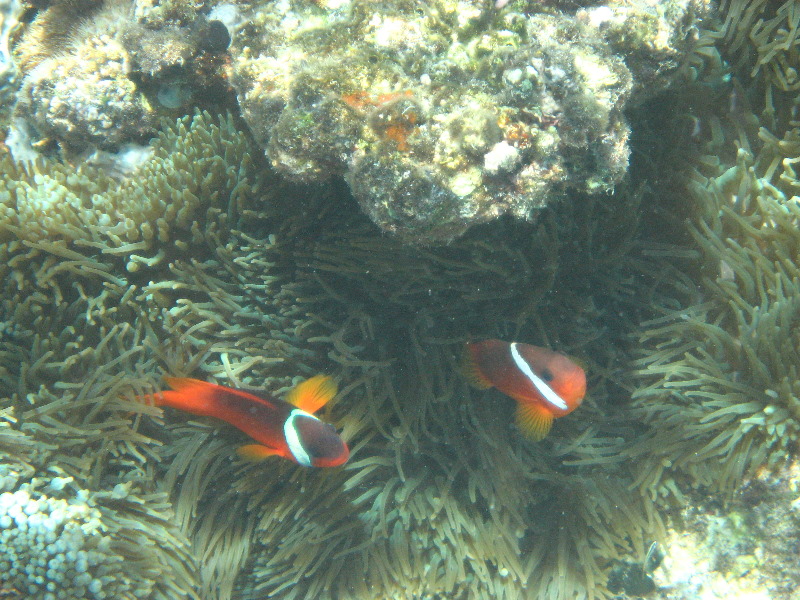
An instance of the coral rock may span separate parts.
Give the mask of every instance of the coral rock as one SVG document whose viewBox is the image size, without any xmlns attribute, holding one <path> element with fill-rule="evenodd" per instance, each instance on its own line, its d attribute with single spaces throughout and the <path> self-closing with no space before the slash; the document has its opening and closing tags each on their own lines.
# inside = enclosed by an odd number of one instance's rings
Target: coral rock
<svg viewBox="0 0 800 600">
<path fill-rule="evenodd" d="M 633 89 L 649 87 L 656 71 L 661 89 L 687 49 L 686 32 L 707 9 L 703 1 L 676 3 L 662 13 L 646 6 L 596 8 L 577 19 L 574 15 L 519 12 L 515 4 L 496 7 L 472 0 L 449 0 L 433 10 L 418 11 L 415 5 L 402 2 L 294 2 L 261 4 L 242 13 L 232 27 L 232 79 L 243 115 L 276 170 L 301 182 L 317 182 L 343 175 L 364 210 L 379 227 L 412 244 L 448 243 L 472 226 L 506 214 L 533 220 L 542 208 L 572 192 L 604 192 L 614 188 L 628 170 L 628 130 L 623 113 Z M 633 28 L 630 36 L 622 38 L 624 28 Z"/>
<path fill-rule="evenodd" d="M 127 55 L 119 43 L 106 35 L 89 39 L 72 53 L 44 60 L 25 77 L 16 113 L 32 125 L 41 137 L 59 139 L 69 150 L 82 150 L 92 145 L 107 148 L 153 133 L 153 117 L 137 92 L 135 84 L 127 77 L 125 66 Z"/>
<path fill-rule="evenodd" d="M 36 488 L 43 482 L 37 478 L 23 483 L 14 491 L 0 493 L 0 581 L 3 589 L 12 589 L 24 593 L 26 598 L 40 600 L 72 600 L 83 597 L 87 600 L 150 598 L 163 598 L 163 592 L 151 577 L 158 569 L 161 550 L 153 545 L 138 545 L 130 540 L 151 526 L 155 532 L 165 523 L 156 521 L 157 511 L 152 511 L 150 524 L 140 523 L 129 529 L 131 521 L 102 505 L 114 492 L 95 493 L 72 487 L 72 477 L 53 477 L 43 491 Z M 4 465 L 2 469 L 4 489 L 16 483 L 20 475 Z M 186 544 L 180 537 L 168 539 L 177 549 Z M 117 493 L 115 499 L 118 508 L 124 504 Z M 141 561 L 139 566 L 132 568 L 128 561 Z M 176 533 L 175 528 L 168 525 L 167 530 L 172 534 Z M 130 485 L 118 484 L 117 488 L 127 489 Z M 187 594 L 177 594 L 176 598 L 187 598 Z"/>
<path fill-rule="evenodd" d="M 0 0 L 0 131 L 6 127 L 11 108 L 14 102 L 13 97 L 18 87 L 18 75 L 17 70 L 12 60 L 10 48 L 10 36 L 17 26 L 23 11 L 23 4 L 18 0 Z"/>
</svg>

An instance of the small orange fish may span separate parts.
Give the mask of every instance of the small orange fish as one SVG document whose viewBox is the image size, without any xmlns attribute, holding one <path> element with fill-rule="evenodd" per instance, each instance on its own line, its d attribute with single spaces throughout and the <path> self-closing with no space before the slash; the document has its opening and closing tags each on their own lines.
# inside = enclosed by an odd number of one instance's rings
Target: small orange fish
<svg viewBox="0 0 800 600">
<path fill-rule="evenodd" d="M 472 384 L 481 389 L 494 387 L 517 401 L 516 420 L 518 427 L 527 435 L 536 441 L 543 439 L 551 428 L 553 419 L 570 413 L 581 404 L 586 391 L 586 377 L 583 369 L 564 355 L 547 349 L 522 343 L 510 343 L 498 340 L 487 340 L 466 344 L 464 356 L 464 371 Z"/>
<path fill-rule="evenodd" d="M 295 386 L 288 394 L 285 401 L 270 397 L 262 397 L 249 392 L 188 378 L 164 377 L 165 381 L 172 389 L 144 397 L 154 401 L 157 406 L 168 406 L 201 416 L 211 416 L 225 421 L 242 431 L 259 443 L 242 446 L 237 451 L 241 457 L 253 460 L 260 460 L 273 455 L 281 456 L 303 466 L 332 467 L 345 463 L 349 456 L 349 449 L 333 427 L 312 415 L 337 393 L 337 386 L 330 377 L 318 375 Z"/>
</svg>

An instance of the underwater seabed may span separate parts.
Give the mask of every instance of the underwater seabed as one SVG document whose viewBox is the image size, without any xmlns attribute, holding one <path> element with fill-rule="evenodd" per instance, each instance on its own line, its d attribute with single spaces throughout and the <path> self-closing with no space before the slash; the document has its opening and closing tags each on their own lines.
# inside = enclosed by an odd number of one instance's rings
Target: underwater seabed
<svg viewBox="0 0 800 600">
<path fill-rule="evenodd" d="M 797 559 L 800 527 L 800 463 L 794 460 L 783 468 L 772 472 L 764 468 L 745 484 L 730 502 L 716 501 L 705 493 L 690 494 L 686 508 L 675 516 L 681 527 L 668 531 L 663 544 L 667 552 L 659 566 L 649 573 L 656 590 L 647 596 L 671 600 L 793 600 L 800 597 L 800 564 Z"/>
<path fill-rule="evenodd" d="M 409 246 L 377 230 L 341 181 L 319 187 L 291 185 L 274 175 L 238 117 L 198 112 L 166 123 L 129 178 L 100 164 L 16 163 L 3 150 L 0 165 L 0 599 L 13 600 L 625 600 L 633 598 L 799 600 L 800 468 L 795 455 L 800 434 L 800 184 L 794 170 L 800 151 L 797 109 L 796 2 L 724 2 L 720 26 L 701 33 L 678 86 L 630 115 L 633 153 L 630 176 L 610 193 L 577 193 L 543 210 L 534 223 L 505 218 L 475 227 L 446 246 Z M 161 389 L 163 373 L 283 394 L 300 380 L 319 373 L 333 375 L 342 391 L 321 413 L 351 445 L 351 459 L 343 468 L 308 470 L 282 459 L 245 463 L 234 452 L 247 438 L 217 422 L 147 405 L 140 398 Z M 497 392 L 471 389 L 458 365 L 464 341 L 492 337 L 556 348 L 583 362 L 590 377 L 586 401 L 538 444 L 527 440 L 513 426 L 513 402 Z"/>
</svg>

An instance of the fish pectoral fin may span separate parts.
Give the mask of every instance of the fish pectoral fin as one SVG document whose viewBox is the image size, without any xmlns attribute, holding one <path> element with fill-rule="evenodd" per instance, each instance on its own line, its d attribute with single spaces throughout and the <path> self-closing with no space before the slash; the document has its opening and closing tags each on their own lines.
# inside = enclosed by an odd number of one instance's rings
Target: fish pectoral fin
<svg viewBox="0 0 800 600">
<path fill-rule="evenodd" d="M 285 401 L 304 411 L 312 414 L 318 410 L 334 397 L 337 392 L 337 385 L 331 377 L 323 375 L 317 375 L 296 385 L 286 396 Z"/>
<path fill-rule="evenodd" d="M 483 375 L 472 354 L 468 345 L 465 345 L 463 351 L 461 359 L 461 371 L 472 387 L 483 390 L 493 387 L 493 384 Z"/>
<path fill-rule="evenodd" d="M 541 441 L 548 433 L 551 429 L 554 417 L 547 409 L 537 404 L 533 404 L 528 402 L 518 402 L 515 416 L 517 425 L 524 435 L 534 441 Z"/>
<path fill-rule="evenodd" d="M 278 451 L 272 448 L 259 444 L 249 444 L 237 448 L 236 453 L 242 458 L 249 461 L 257 462 L 265 459 L 271 456 L 279 455 Z"/>
</svg>

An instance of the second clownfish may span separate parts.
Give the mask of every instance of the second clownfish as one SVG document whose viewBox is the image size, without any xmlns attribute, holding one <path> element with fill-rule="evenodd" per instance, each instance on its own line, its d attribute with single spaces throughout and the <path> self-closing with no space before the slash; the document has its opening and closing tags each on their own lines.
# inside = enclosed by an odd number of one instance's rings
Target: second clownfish
<svg viewBox="0 0 800 600">
<path fill-rule="evenodd" d="M 568 414 L 580 406 L 586 391 L 586 379 L 584 370 L 564 355 L 547 349 L 522 343 L 510 343 L 498 340 L 486 340 L 466 344 L 464 359 L 464 370 L 471 383 L 481 389 L 494 387 L 517 401 L 516 422 L 520 430 L 535 441 L 543 439 L 551 429 L 553 419 Z"/>
<path fill-rule="evenodd" d="M 173 389 L 146 396 L 158 406 L 169 406 L 200 416 L 211 416 L 225 421 L 241 430 L 258 443 L 242 446 L 237 451 L 244 459 L 259 460 L 272 456 L 281 456 L 303 466 L 332 467 L 345 463 L 349 456 L 349 448 L 331 425 L 323 422 L 312 414 L 334 397 L 337 391 L 336 385 L 331 378 L 319 375 L 300 383 L 289 392 L 285 401 L 268 396 L 264 397 L 245 391 L 190 378 L 164 377 L 164 381 Z"/>
</svg>

